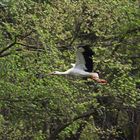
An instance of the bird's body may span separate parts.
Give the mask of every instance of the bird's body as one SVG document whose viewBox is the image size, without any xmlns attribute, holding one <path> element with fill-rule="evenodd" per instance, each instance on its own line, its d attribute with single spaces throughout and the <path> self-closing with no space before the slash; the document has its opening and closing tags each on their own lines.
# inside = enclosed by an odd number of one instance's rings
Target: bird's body
<svg viewBox="0 0 140 140">
<path fill-rule="evenodd" d="M 83 46 L 79 46 L 77 47 L 76 58 L 76 63 L 71 65 L 74 66 L 66 71 L 62 72 L 56 71 L 50 74 L 59 75 L 71 75 L 78 76 L 86 78 L 90 78 L 98 82 L 99 83 L 107 83 L 107 81 L 103 79 L 100 79 L 98 73 L 96 73 L 92 72 L 93 68 L 93 62 L 92 57 L 94 53 L 93 52 L 89 47 L 90 46 L 85 45 Z"/>
</svg>

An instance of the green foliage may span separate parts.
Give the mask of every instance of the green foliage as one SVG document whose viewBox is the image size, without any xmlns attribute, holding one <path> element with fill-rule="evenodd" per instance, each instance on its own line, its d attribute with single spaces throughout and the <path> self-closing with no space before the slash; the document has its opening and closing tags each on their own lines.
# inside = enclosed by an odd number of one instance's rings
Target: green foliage
<svg viewBox="0 0 140 140">
<path fill-rule="evenodd" d="M 87 139 L 92 140 L 126 139 L 131 140 L 135 138 L 139 139 L 140 135 L 140 123 L 139 119 L 140 95 L 140 44 L 139 40 L 140 32 L 140 13 L 138 1 L 105 0 L 61 0 L 57 1 L 33 0 L 27 0 L 23 1 L 19 0 L 4 0 L 0 2 L 0 83 L 0 139 L 17 140 L 31 139 L 40 140 L 53 140 L 60 139 L 64 140 L 68 139 L 83 140 Z M 52 76 L 46 75 L 52 71 L 58 70 L 62 71 L 68 69 L 71 63 L 75 62 L 75 55 L 76 45 L 88 43 L 96 54 L 93 59 L 94 63 L 94 71 L 97 71 L 101 77 L 107 79 L 108 85 L 100 85 L 89 80 L 85 81 L 79 78 L 56 76 Z"/>
</svg>

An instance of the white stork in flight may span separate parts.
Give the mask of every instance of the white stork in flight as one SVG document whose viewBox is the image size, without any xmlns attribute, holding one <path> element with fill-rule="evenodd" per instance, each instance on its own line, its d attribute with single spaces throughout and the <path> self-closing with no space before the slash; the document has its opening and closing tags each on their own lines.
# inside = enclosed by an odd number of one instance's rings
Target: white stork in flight
<svg viewBox="0 0 140 140">
<path fill-rule="evenodd" d="M 71 65 L 73 66 L 73 67 L 69 69 L 68 70 L 63 72 L 55 71 L 49 74 L 52 75 L 72 75 L 88 78 L 92 79 L 97 82 L 99 83 L 106 84 L 107 82 L 106 80 L 102 79 L 100 79 L 98 73 L 92 72 L 93 68 L 93 62 L 92 57 L 94 53 L 93 52 L 88 45 L 81 45 L 77 47 L 76 58 L 76 63 Z"/>
</svg>

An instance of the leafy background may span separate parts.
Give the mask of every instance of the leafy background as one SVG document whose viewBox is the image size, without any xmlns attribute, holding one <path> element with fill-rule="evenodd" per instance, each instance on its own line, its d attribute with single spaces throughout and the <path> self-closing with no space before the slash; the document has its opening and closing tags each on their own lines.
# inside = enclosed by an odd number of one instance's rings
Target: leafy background
<svg viewBox="0 0 140 140">
<path fill-rule="evenodd" d="M 0 5 L 0 139 L 7 140 L 62 140 L 140 140 L 140 4 L 138 0 L 83 0 L 23 0 L 1 0 Z M 85 81 L 79 78 L 56 76 L 48 76 L 47 74 L 55 70 L 63 71 L 69 68 L 71 63 L 75 63 L 75 52 L 77 44 L 89 44 L 95 53 L 93 60 L 94 62 L 94 70 L 98 72 L 102 78 L 107 79 L 108 85 L 100 85 L 91 81 Z"/>
</svg>

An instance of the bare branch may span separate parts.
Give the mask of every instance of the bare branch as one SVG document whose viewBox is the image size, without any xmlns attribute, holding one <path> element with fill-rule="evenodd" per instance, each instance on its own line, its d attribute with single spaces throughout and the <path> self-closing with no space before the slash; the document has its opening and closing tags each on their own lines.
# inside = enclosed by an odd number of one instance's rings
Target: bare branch
<svg viewBox="0 0 140 140">
<path fill-rule="evenodd" d="M 95 109 L 92 109 L 88 111 L 74 118 L 74 119 L 67 123 L 61 126 L 54 131 L 50 137 L 49 140 L 53 140 L 57 137 L 59 133 L 65 129 L 67 127 L 73 123 L 73 122 L 83 118 L 89 117 L 95 113 Z"/>
<path fill-rule="evenodd" d="M 18 42 L 16 44 L 26 47 L 34 49 L 39 49 L 33 45 L 29 45 Z"/>
<path fill-rule="evenodd" d="M 35 30 L 31 30 L 30 32 L 26 33 L 23 35 L 18 35 L 17 37 L 20 39 L 24 39 L 32 34 Z"/>
<path fill-rule="evenodd" d="M 14 42 L 8 45 L 7 47 L 0 51 L 0 55 L 1 55 L 6 51 L 11 48 L 16 44 L 16 39 L 17 41 L 16 35 L 15 38 Z"/>
<path fill-rule="evenodd" d="M 16 38 L 15 36 L 15 41 L 14 42 L 10 44 L 5 48 L 0 51 L 0 57 L 4 57 L 9 55 L 12 53 L 10 52 L 5 52 L 8 50 L 13 47 L 13 46 L 17 44 L 18 45 L 20 45 L 30 49 L 40 51 L 44 51 L 43 48 L 38 48 L 33 45 L 29 45 L 18 42 L 16 42 Z M 15 51 L 20 51 L 23 49 L 17 48 L 19 49 L 15 49 Z"/>
<path fill-rule="evenodd" d="M 0 57 L 4 57 L 10 55 L 12 53 L 10 52 L 6 52 L 8 53 L 1 54 Z"/>
</svg>

